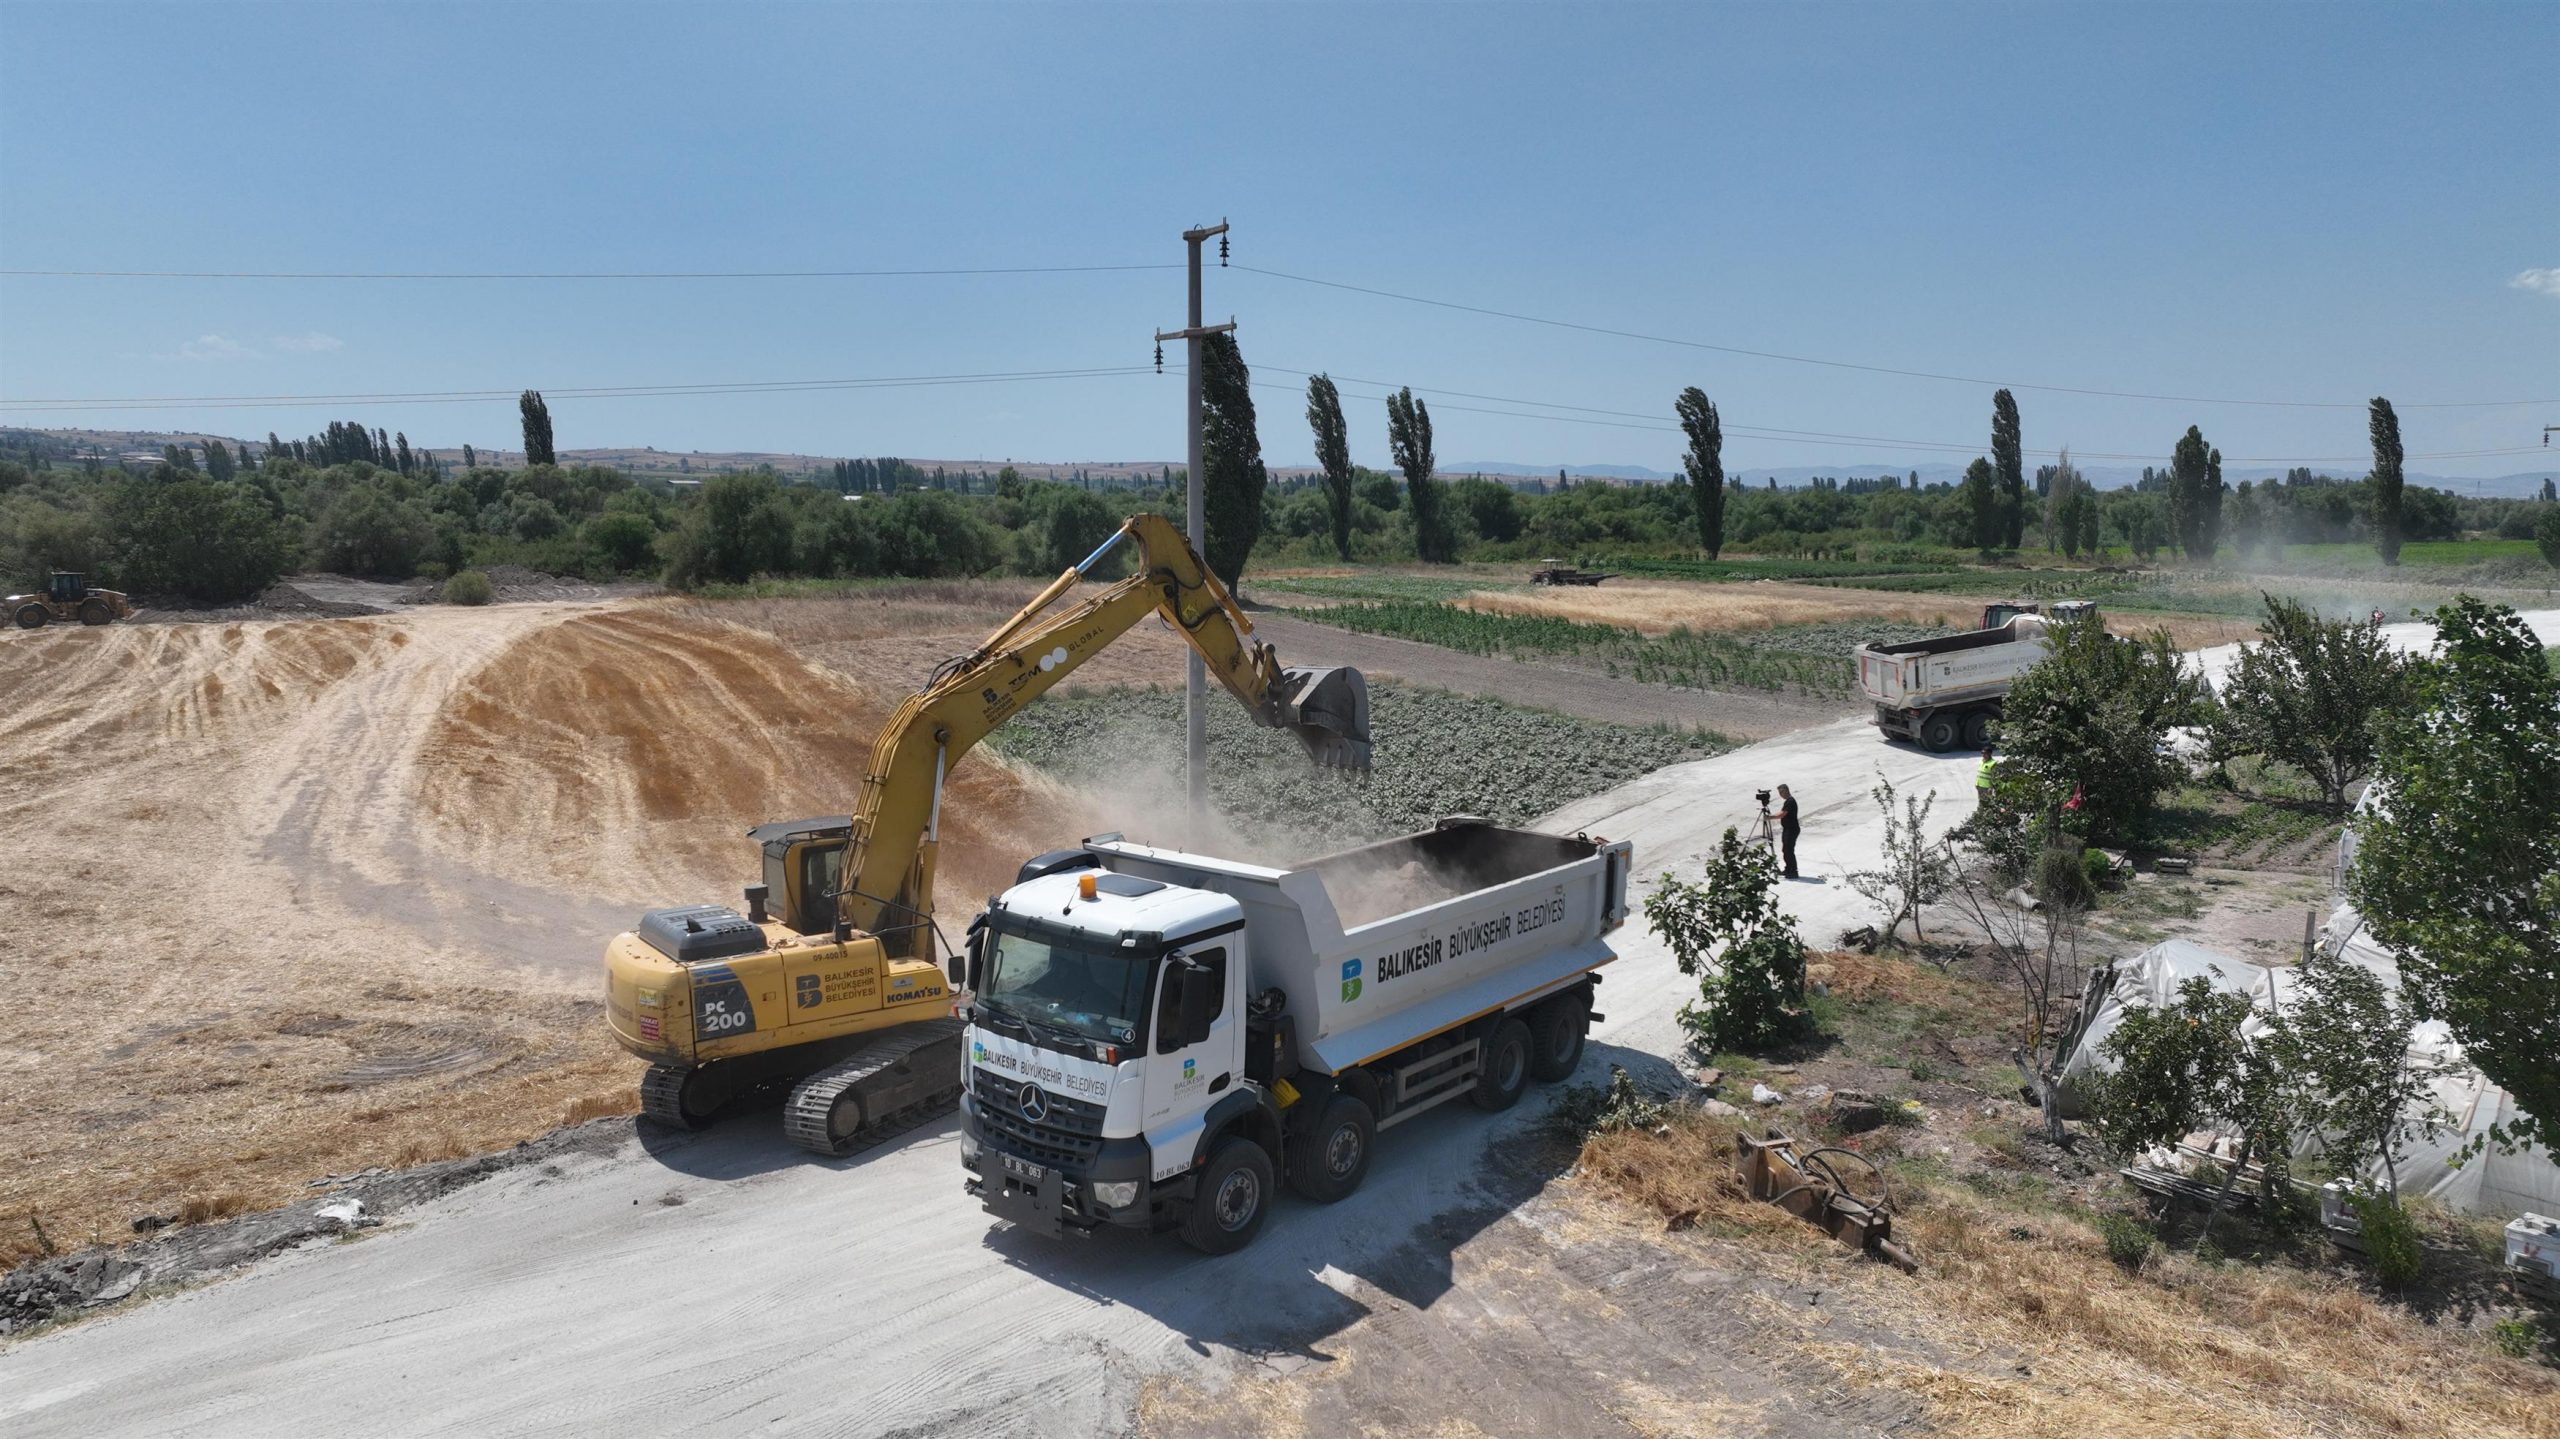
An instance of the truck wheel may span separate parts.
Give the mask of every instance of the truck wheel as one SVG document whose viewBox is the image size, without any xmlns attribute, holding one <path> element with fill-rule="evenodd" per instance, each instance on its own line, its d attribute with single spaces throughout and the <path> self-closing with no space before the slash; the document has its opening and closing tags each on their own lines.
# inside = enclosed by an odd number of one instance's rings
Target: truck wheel
<svg viewBox="0 0 2560 1439">
<path fill-rule="evenodd" d="M 41 628 L 49 622 L 50 614 L 42 605 L 30 604 L 20 608 L 14 617 L 18 628 L 31 629 Z"/>
<path fill-rule="evenodd" d="M 1529 1026 L 1531 1039 L 1530 1066 L 1532 1076 L 1543 1082 L 1561 1081 L 1574 1073 L 1582 1057 L 1588 1025 L 1588 990 L 1578 988 L 1546 1001 L 1531 1012 Z"/>
<path fill-rule="evenodd" d="M 1943 753 L 1954 749 L 1960 737 L 1960 728 L 1956 716 L 1941 712 L 1931 715 L 1921 723 L 1918 733 L 1922 746 L 1932 753 Z"/>
<path fill-rule="evenodd" d="M 1991 727 L 1996 717 L 1991 711 L 1975 711 L 1966 717 L 1963 731 L 1965 749 L 1979 752 L 1989 741 Z"/>
<path fill-rule="evenodd" d="M 1359 1187 L 1369 1166 L 1375 1133 L 1375 1118 L 1367 1105 L 1347 1094 L 1336 1094 L 1326 1102 L 1313 1129 L 1289 1141 L 1288 1178 L 1291 1188 L 1302 1197 L 1321 1203 L 1332 1203 L 1349 1196 Z"/>
<path fill-rule="evenodd" d="M 1516 1104 L 1527 1088 L 1531 1043 L 1529 1028 L 1517 1018 L 1506 1017 L 1499 1022 L 1481 1054 L 1481 1067 L 1471 1098 L 1476 1107 L 1486 1112 L 1500 1112 Z"/>
<path fill-rule="evenodd" d="M 114 614 L 104 600 L 91 599 L 86 601 L 79 607 L 78 618 L 84 626 L 103 626 L 112 622 Z"/>
<path fill-rule="evenodd" d="M 1258 1144 L 1240 1136 L 1230 1136 L 1215 1144 L 1201 1172 L 1192 1206 L 1182 1225 L 1182 1239 L 1195 1250 L 1216 1256 L 1244 1248 L 1255 1237 L 1267 1214 L 1274 1183 L 1273 1163 Z"/>
</svg>

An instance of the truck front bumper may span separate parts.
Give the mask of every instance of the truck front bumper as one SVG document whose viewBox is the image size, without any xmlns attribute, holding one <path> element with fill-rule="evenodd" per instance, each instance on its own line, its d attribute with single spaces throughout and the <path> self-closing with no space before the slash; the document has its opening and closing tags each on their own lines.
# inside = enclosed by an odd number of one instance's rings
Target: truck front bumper
<svg viewBox="0 0 2560 1439">
<path fill-rule="evenodd" d="M 1099 1151 L 1083 1163 L 1065 1164 L 1016 1152 L 1004 1135 L 981 1122 L 973 1095 L 962 1095 L 963 1167 L 971 1172 L 964 1185 L 990 1215 L 1052 1239 L 1070 1233 L 1088 1237 L 1103 1225 L 1152 1228 L 1159 1195 L 1149 1179 L 1150 1150 L 1144 1138 L 1102 1139 Z M 1126 1204 L 1104 1204 L 1096 1192 L 1097 1186 L 1127 1186 Z"/>
</svg>

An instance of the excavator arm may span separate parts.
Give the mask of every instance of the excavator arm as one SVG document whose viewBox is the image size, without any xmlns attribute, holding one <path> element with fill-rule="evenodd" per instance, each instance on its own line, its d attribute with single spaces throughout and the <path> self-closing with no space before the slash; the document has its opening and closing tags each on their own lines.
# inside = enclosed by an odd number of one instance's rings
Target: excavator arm
<svg viewBox="0 0 2560 1439">
<path fill-rule="evenodd" d="M 1204 660 L 1207 670 L 1263 725 L 1291 729 L 1319 765 L 1366 770 L 1370 754 L 1366 684 L 1356 668 L 1283 668 L 1268 644 L 1250 639 L 1252 624 L 1170 521 L 1152 513 L 1132 517 L 1085 561 L 1064 573 L 971 651 L 940 665 L 929 683 L 902 705 L 875 744 L 853 821 L 836 911 L 839 929 L 879 933 L 892 950 L 924 955 L 941 801 L 950 770 L 988 734 L 1150 614 L 1162 616 Z M 1067 608 L 1053 609 L 1115 550 L 1134 544 L 1140 557 L 1136 573 Z"/>
</svg>

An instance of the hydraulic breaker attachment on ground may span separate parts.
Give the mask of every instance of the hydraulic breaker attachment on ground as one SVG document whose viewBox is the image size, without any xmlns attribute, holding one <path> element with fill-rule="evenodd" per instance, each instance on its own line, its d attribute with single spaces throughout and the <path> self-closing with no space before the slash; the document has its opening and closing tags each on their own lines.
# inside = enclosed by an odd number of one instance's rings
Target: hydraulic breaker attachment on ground
<svg viewBox="0 0 2560 1439">
<path fill-rule="evenodd" d="M 1917 1272 L 1917 1259 L 1891 1239 L 1891 1195 L 1881 1170 L 1862 1154 L 1836 1147 L 1819 1147 L 1798 1154 L 1793 1140 L 1772 1129 L 1764 1140 L 1737 1134 L 1736 1172 L 1750 1198 L 1780 1207 L 1821 1227 L 1841 1242 L 1907 1272 Z M 1860 1167 L 1872 1175 L 1875 1198 L 1866 1198 L 1854 1193 L 1839 1171 Z"/>
</svg>

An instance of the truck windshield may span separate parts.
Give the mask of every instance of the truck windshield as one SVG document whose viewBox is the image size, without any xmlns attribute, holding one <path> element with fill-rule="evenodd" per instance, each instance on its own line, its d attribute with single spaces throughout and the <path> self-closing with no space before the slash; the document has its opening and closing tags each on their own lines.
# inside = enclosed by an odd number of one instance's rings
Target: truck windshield
<svg viewBox="0 0 2560 1439">
<path fill-rule="evenodd" d="M 1069 1031 L 1084 1038 L 1121 1045 L 1139 1043 L 1154 965 L 1153 960 L 1060 945 L 1011 934 L 993 933 L 979 1000 L 1033 1024 Z"/>
</svg>

